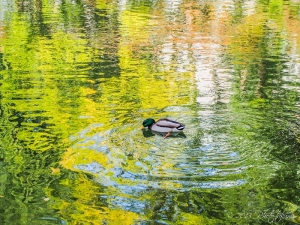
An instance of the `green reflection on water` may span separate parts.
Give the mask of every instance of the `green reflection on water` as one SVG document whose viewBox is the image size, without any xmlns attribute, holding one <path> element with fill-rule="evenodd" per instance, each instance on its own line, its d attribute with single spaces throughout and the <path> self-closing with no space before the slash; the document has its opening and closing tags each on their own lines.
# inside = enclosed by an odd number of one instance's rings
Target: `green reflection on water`
<svg viewBox="0 0 300 225">
<path fill-rule="evenodd" d="M 37 1 L 16 1 L 12 6 L 2 1 L 5 17 L 1 18 L 1 150 L 0 221 L 4 224 L 249 224 L 299 223 L 298 169 L 299 159 L 299 96 L 298 62 L 299 54 L 298 3 L 275 1 L 269 3 L 259 2 L 253 5 L 230 1 L 203 3 L 194 1 L 180 2 L 162 2 L 65 1 L 59 2 Z M 160 118 L 170 117 L 183 122 L 188 126 L 183 135 L 166 139 L 140 130 L 141 122 L 148 117 Z"/>
</svg>

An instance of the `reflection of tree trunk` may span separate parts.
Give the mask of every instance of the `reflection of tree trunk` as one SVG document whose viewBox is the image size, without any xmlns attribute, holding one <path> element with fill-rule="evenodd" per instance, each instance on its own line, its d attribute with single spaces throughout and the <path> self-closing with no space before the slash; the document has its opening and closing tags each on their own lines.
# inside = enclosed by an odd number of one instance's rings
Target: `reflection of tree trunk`
<svg viewBox="0 0 300 225">
<path fill-rule="evenodd" d="M 233 18 L 235 23 L 239 23 L 243 17 L 243 7 L 244 1 L 242 0 L 234 0 L 234 11 Z"/>
<path fill-rule="evenodd" d="M 29 12 L 33 11 L 33 4 L 31 0 L 19 0 L 16 2 L 17 6 L 19 12 Z M 38 1 L 40 0 L 35 0 Z"/>
<path fill-rule="evenodd" d="M 258 73 L 260 80 L 258 86 L 259 84 L 258 89 L 259 97 L 262 98 L 267 98 L 267 96 L 264 91 L 264 88 L 266 84 L 266 64 L 265 60 L 261 60 L 261 61 L 258 66 Z"/>
<path fill-rule="evenodd" d="M 83 6 L 83 10 L 84 22 L 84 27 L 86 31 L 87 37 L 90 39 L 97 34 L 98 31 L 97 26 L 98 20 L 101 19 L 97 16 L 96 9 L 96 4 L 94 0 L 86 0 L 82 2 Z"/>
<path fill-rule="evenodd" d="M 40 0 L 36 0 L 35 4 L 36 6 L 36 11 L 40 13 L 42 12 L 42 1 Z"/>
<path fill-rule="evenodd" d="M 50 35 L 51 31 L 51 29 L 49 25 L 44 22 L 43 7 L 43 5 L 42 0 L 36 0 L 36 12 L 37 24 L 39 28 L 39 31 L 42 36 L 45 36 Z"/>
</svg>

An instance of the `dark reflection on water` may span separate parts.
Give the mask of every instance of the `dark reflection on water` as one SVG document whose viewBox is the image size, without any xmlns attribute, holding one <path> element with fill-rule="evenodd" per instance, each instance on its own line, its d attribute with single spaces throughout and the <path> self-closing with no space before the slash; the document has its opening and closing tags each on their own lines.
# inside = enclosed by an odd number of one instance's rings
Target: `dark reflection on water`
<svg viewBox="0 0 300 225">
<path fill-rule="evenodd" d="M 299 1 L 256 2 L 252 1 L 214 1 L 208 2 L 186 1 L 69 1 L 20 0 L 12 2 L 0 1 L 0 122 L 0 168 L 0 224 L 277 224 L 299 224 L 299 121 L 300 115 L 299 90 Z M 184 133 L 174 134 L 164 140 L 164 135 L 140 128 L 143 120 L 150 117 L 157 119 L 167 117 L 184 122 L 186 126 Z"/>
<path fill-rule="evenodd" d="M 149 137 L 157 135 L 164 137 L 165 137 L 165 136 L 167 133 L 158 132 L 152 131 L 146 128 L 142 130 L 143 136 L 145 137 Z M 182 132 L 178 133 L 172 133 L 166 138 L 186 138 L 186 135 Z"/>
</svg>

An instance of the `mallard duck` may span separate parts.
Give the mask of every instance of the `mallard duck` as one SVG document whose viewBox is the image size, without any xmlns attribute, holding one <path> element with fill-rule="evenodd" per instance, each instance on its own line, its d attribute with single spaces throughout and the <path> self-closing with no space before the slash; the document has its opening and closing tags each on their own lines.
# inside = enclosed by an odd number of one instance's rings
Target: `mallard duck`
<svg viewBox="0 0 300 225">
<path fill-rule="evenodd" d="M 167 138 L 171 133 L 172 132 L 182 132 L 182 131 L 185 127 L 186 126 L 182 123 L 172 120 L 165 118 L 161 119 L 156 122 L 155 121 L 154 119 L 150 118 L 149 118 L 143 121 L 143 127 L 148 127 L 148 129 L 156 132 L 167 133 L 164 137 L 165 138 Z"/>
</svg>

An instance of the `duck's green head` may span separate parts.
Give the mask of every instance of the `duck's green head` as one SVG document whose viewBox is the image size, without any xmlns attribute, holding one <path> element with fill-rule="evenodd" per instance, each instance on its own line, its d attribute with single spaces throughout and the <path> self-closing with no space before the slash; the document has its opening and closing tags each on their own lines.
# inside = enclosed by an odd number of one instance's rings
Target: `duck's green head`
<svg viewBox="0 0 300 225">
<path fill-rule="evenodd" d="M 149 118 L 143 121 L 143 126 L 146 127 L 150 126 L 155 123 L 155 120 L 151 118 Z"/>
</svg>

